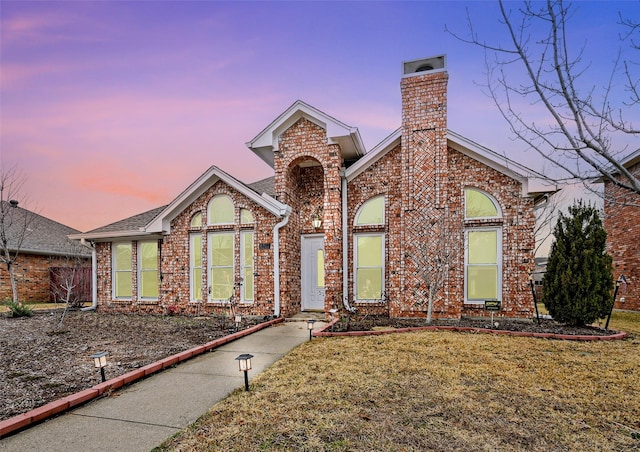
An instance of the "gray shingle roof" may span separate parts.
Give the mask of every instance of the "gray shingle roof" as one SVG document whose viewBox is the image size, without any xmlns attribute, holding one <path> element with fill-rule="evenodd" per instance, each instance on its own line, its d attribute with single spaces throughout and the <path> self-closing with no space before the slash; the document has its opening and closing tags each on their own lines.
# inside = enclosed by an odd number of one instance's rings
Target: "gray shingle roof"
<svg viewBox="0 0 640 452">
<path fill-rule="evenodd" d="M 246 185 L 255 191 L 260 194 L 265 193 L 273 197 L 275 193 L 274 186 L 274 181 L 276 177 L 272 176 Z"/>
<path fill-rule="evenodd" d="M 18 206 L 14 207 L 7 201 L 2 201 L 1 209 L 4 215 L 0 217 L 0 221 L 4 221 L 4 228 L 8 241 L 8 247 L 13 251 L 19 248 L 19 253 L 53 255 L 75 255 L 90 256 L 91 252 L 88 248 L 81 246 L 76 242 L 68 239 L 67 235 L 78 233 L 79 231 Z M 22 245 L 18 244 L 22 236 Z"/>
<path fill-rule="evenodd" d="M 121 231 L 134 231 L 145 226 L 149 223 L 161 212 L 167 207 L 165 205 L 118 221 L 105 226 L 100 227 L 87 232 L 87 234 L 92 233 L 101 233 Z"/>
</svg>

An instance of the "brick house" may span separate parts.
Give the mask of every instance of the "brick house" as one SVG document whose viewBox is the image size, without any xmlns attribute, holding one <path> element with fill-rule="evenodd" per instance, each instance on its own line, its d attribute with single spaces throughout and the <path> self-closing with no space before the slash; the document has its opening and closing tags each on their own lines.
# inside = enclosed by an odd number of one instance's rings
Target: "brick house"
<svg viewBox="0 0 640 452">
<path fill-rule="evenodd" d="M 43 302 L 52 301 L 52 279 L 63 274 L 72 263 L 85 268 L 90 272 L 91 251 L 68 239 L 69 234 L 79 233 L 79 231 L 20 207 L 16 201 L 1 201 L 2 216 L 4 223 L 3 229 L 7 239 L 7 247 L 14 260 L 14 273 L 17 283 L 18 299 L 23 302 Z M 12 299 L 12 290 L 9 273 L 4 262 L 0 266 L 0 300 Z M 91 296 L 90 291 L 77 295 L 90 302 Z M 90 290 L 90 282 L 86 286 Z M 81 290 L 79 283 L 77 289 Z"/>
<path fill-rule="evenodd" d="M 534 204 L 557 188 L 548 185 L 542 176 L 447 129 L 447 75 L 444 55 L 402 63 L 402 126 L 370 151 L 365 151 L 358 130 L 303 102 L 295 102 L 246 145 L 274 170 L 273 177 L 247 185 L 213 165 L 168 205 L 73 237 L 94 244 L 98 270 L 95 307 L 106 310 L 148 312 L 223 313 L 232 299 L 244 315 L 290 316 L 299 312 L 341 309 L 399 317 L 425 316 L 427 283 L 421 258 L 447 257 L 433 271 L 443 270 L 444 280 L 437 288 L 432 317 L 456 319 L 467 315 L 483 315 L 484 299 L 501 299 L 503 317 L 531 317 L 535 309 L 528 289 L 528 275 L 534 268 Z"/>
<path fill-rule="evenodd" d="M 615 185 L 611 181 L 604 180 L 604 187 L 605 198 L 604 207 L 604 225 L 607 232 L 607 249 L 613 259 L 614 276 L 617 280 L 623 274 L 627 282 L 620 287 L 614 308 L 619 309 L 640 311 L 640 244 L 637 239 L 640 235 L 640 195 Z M 640 150 L 633 153 L 620 163 L 633 175 L 640 178 Z"/>
</svg>

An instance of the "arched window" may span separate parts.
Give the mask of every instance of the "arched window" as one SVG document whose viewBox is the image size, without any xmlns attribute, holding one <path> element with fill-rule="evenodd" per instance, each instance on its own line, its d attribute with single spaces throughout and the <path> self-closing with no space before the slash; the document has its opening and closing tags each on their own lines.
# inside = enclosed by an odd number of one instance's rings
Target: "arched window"
<svg viewBox="0 0 640 452">
<path fill-rule="evenodd" d="M 497 201 L 485 192 L 474 188 L 465 188 L 465 219 L 496 218 L 502 217 Z"/>
<path fill-rule="evenodd" d="M 218 195 L 213 197 L 209 203 L 207 211 L 208 220 L 208 224 L 212 225 L 221 224 L 234 224 L 234 206 L 231 198 L 225 195 Z"/>
<path fill-rule="evenodd" d="M 240 212 L 240 223 L 243 224 L 251 224 L 255 222 L 254 217 L 251 211 L 247 209 L 241 209 Z"/>
<path fill-rule="evenodd" d="M 360 208 L 355 217 L 355 226 L 374 225 L 383 225 L 385 221 L 384 214 L 384 196 L 377 196 L 366 201 Z"/>
<path fill-rule="evenodd" d="M 191 228 L 200 228 L 202 225 L 202 214 L 203 213 L 199 212 L 195 214 L 194 214 L 191 220 L 190 225 Z"/>
<path fill-rule="evenodd" d="M 498 225 L 469 224 L 465 231 L 465 303 L 481 303 L 489 299 L 500 299 L 502 295 L 502 227 Z M 465 192 L 465 220 L 492 219 L 500 219 L 502 215 L 500 207 L 496 200 L 488 194 L 478 189 L 466 187 Z"/>
</svg>

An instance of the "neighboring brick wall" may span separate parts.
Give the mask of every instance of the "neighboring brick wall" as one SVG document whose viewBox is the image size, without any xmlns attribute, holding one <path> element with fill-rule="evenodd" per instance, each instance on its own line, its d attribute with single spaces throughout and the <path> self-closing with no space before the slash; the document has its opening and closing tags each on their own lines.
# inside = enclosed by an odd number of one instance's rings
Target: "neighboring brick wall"
<svg viewBox="0 0 640 452">
<path fill-rule="evenodd" d="M 623 273 L 627 281 L 626 293 L 620 289 L 614 307 L 619 309 L 640 311 L 640 196 L 606 181 L 605 186 L 605 206 L 604 225 L 607 232 L 607 249 L 613 259 L 613 272 L 616 279 Z M 640 178 L 640 163 L 629 169 L 634 174 Z"/>
<path fill-rule="evenodd" d="M 14 265 L 14 275 L 16 279 L 18 292 L 18 300 L 24 302 L 49 302 L 50 298 L 50 267 L 70 267 L 67 259 L 63 257 L 28 254 L 20 254 L 18 257 L 17 261 Z M 0 300 L 13 299 L 10 277 L 5 263 L 0 266 Z M 90 259 L 87 259 L 87 265 L 90 265 Z"/>
</svg>

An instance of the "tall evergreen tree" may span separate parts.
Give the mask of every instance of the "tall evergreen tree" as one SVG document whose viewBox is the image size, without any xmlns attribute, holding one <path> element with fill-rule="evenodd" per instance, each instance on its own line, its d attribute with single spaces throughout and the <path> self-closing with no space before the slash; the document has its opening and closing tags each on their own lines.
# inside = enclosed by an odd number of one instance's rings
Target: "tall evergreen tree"
<svg viewBox="0 0 640 452">
<path fill-rule="evenodd" d="M 543 279 L 544 295 L 543 300 L 546 308 L 554 319 L 573 326 L 581 326 L 590 324 L 609 313 L 612 302 L 612 289 L 614 284 L 612 273 L 612 258 L 605 251 L 606 233 L 595 207 L 579 202 L 568 208 L 568 215 L 560 214 L 554 230 L 555 241 L 552 246 L 546 273 Z"/>
</svg>

